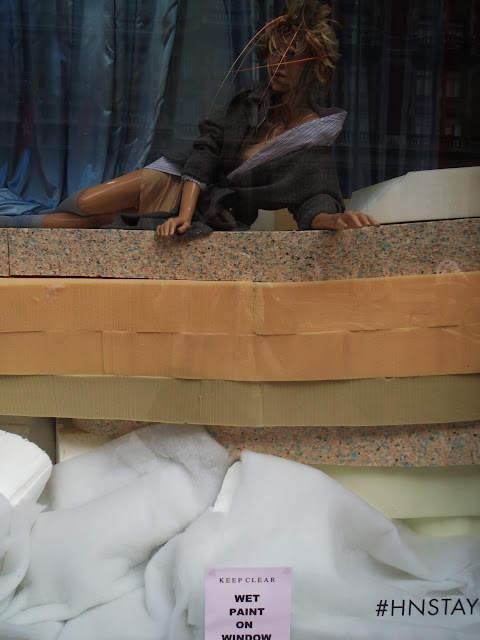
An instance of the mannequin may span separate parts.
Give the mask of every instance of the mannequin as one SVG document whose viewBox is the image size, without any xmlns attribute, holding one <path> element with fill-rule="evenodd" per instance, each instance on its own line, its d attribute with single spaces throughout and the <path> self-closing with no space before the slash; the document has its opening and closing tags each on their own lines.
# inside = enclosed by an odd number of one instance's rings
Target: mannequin
<svg viewBox="0 0 480 640">
<path fill-rule="evenodd" d="M 187 232 L 198 206 L 215 225 L 215 215 L 224 213 L 233 220 L 233 227 L 242 217 L 240 228 L 248 228 L 255 216 L 254 208 L 297 208 L 299 228 L 343 230 L 378 225 L 372 218 L 357 211 L 344 211 L 335 171 L 326 155 L 320 127 L 329 120 L 345 117 L 337 112 L 324 115 L 315 100 L 328 92 L 331 76 L 339 57 L 337 40 L 328 20 L 329 7 L 315 0 L 289 0 L 281 16 L 262 28 L 257 45 L 259 58 L 265 60 L 269 78 L 268 87 L 236 96 L 228 107 L 200 122 L 200 135 L 183 165 L 165 157 L 149 166 L 77 193 L 59 205 L 57 212 L 45 215 L 43 225 L 48 228 L 97 228 L 112 223 L 120 213 L 146 213 L 168 211 L 176 213 L 157 228 L 157 235 L 162 238 Z M 317 175 L 323 171 L 321 163 L 316 171 L 316 156 L 312 154 L 312 145 L 298 141 L 301 135 L 310 139 L 310 130 L 319 136 L 318 149 L 325 165 L 323 182 Z M 284 184 L 290 172 L 303 166 L 300 177 L 305 176 L 305 184 Z M 246 202 L 252 210 L 246 218 L 241 212 Z M 254 114 L 264 111 L 264 117 L 252 123 Z M 271 184 L 265 170 L 267 166 L 271 168 Z M 274 153 L 273 159 L 265 155 L 267 148 Z M 288 141 L 288 145 L 280 152 L 277 148 Z M 258 163 L 262 153 L 265 158 L 264 165 Z M 243 169 L 253 163 L 250 174 Z M 316 201 L 320 208 L 317 212 L 312 210 Z M 317 192 L 312 186 L 312 181 L 318 183 Z M 281 200 L 282 187 L 285 192 L 285 201 Z M 314 127 L 307 130 L 306 125 L 314 123 Z M 312 172 L 311 180 L 306 174 Z"/>
</svg>

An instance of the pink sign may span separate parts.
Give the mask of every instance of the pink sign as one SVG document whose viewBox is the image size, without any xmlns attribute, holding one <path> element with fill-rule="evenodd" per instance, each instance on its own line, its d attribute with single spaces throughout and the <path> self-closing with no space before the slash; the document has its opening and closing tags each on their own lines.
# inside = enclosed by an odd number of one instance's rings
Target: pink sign
<svg viewBox="0 0 480 640">
<path fill-rule="evenodd" d="M 292 568 L 253 568 L 251 569 L 207 569 L 205 573 L 205 640 L 290 640 L 291 596 Z"/>
</svg>

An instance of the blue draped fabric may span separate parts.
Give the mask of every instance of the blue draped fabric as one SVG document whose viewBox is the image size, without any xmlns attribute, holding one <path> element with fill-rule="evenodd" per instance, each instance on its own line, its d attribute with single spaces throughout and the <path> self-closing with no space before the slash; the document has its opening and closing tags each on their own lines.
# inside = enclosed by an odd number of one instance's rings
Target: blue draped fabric
<svg viewBox="0 0 480 640">
<path fill-rule="evenodd" d="M 0 4 L 0 76 L 3 98 L 0 104 L 0 216 L 12 216 L 10 226 L 36 226 L 31 215 L 55 206 L 69 193 L 101 182 L 143 166 L 150 148 L 163 101 L 176 24 L 178 0 L 3 0 Z"/>
<path fill-rule="evenodd" d="M 265 71 L 252 70 L 231 75 L 219 90 L 231 65 L 255 33 L 268 21 L 279 14 L 285 0 L 185 0 L 180 3 L 177 33 L 166 92 L 166 98 L 148 161 L 152 161 L 167 151 L 182 151 L 187 149 L 198 134 L 198 120 L 214 108 L 227 103 L 236 93 L 260 80 L 267 80 Z M 255 67 L 258 63 L 253 47 L 250 54 L 243 64 L 243 68 Z"/>
<path fill-rule="evenodd" d="M 179 5 L 176 36 L 170 66 L 165 99 L 156 134 L 149 156 L 149 161 L 153 161 L 167 151 L 184 151 L 190 147 L 193 140 L 198 134 L 198 121 L 213 108 L 214 97 L 232 62 L 233 51 L 231 41 L 232 30 L 236 32 L 238 23 L 233 24 L 226 10 L 223 0 L 182 0 Z M 233 90 L 227 84 L 214 103 L 218 105 L 225 103 L 233 96 Z"/>
</svg>

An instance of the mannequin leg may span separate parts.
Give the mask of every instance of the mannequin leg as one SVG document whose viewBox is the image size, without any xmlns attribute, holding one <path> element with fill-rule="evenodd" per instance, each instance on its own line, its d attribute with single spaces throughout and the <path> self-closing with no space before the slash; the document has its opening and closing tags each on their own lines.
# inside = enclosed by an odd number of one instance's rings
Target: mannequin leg
<svg viewBox="0 0 480 640">
<path fill-rule="evenodd" d="M 138 211 L 142 179 L 142 170 L 138 170 L 96 186 L 87 188 L 80 192 L 76 199 L 76 206 L 84 215 L 61 211 L 44 216 L 43 228 L 99 228 L 107 224 L 111 224 L 120 212 L 134 213 Z"/>
<path fill-rule="evenodd" d="M 119 213 L 126 210 L 138 210 L 142 179 L 142 169 L 140 169 L 96 186 L 84 189 L 80 194 L 77 199 L 78 206 L 86 216 L 92 216 L 106 214 Z"/>
<path fill-rule="evenodd" d="M 118 214 L 118 213 L 87 216 L 82 216 L 70 213 L 53 213 L 51 214 L 45 214 L 43 221 L 43 228 L 59 228 L 74 229 L 78 228 L 89 229 L 99 228 L 105 225 L 110 224 L 114 221 Z"/>
</svg>

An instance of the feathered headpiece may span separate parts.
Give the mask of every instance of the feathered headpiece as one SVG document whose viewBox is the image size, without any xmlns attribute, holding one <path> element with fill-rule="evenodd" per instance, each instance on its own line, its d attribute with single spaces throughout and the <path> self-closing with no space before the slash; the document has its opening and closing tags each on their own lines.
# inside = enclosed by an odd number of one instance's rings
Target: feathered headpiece
<svg viewBox="0 0 480 640">
<path fill-rule="evenodd" d="M 332 21 L 328 17 L 331 11 L 329 6 L 319 0 L 288 0 L 280 17 L 271 23 L 264 31 L 258 43 L 257 54 L 261 59 L 266 59 L 269 53 L 287 52 L 288 58 L 294 58 L 312 59 L 313 73 L 318 82 L 327 90 L 333 73 L 340 56 L 338 49 L 338 41 L 331 25 Z"/>
</svg>

